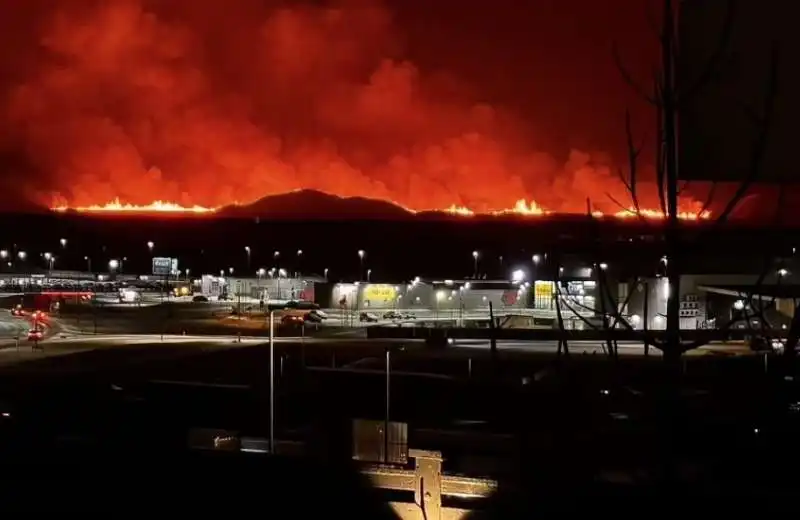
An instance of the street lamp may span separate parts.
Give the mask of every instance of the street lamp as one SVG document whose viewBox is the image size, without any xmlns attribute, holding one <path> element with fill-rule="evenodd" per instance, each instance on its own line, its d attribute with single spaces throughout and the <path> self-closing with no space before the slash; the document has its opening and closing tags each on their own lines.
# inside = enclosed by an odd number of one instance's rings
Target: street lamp
<svg viewBox="0 0 800 520">
<path fill-rule="evenodd" d="M 366 253 L 363 249 L 359 249 L 361 250 L 358 250 L 358 255 L 360 264 L 359 275 L 359 279 L 363 278 L 364 260 Z"/>
<path fill-rule="evenodd" d="M 67 242 L 68 242 L 66 238 L 61 238 L 60 240 L 60 244 L 62 248 L 66 248 Z"/>
<path fill-rule="evenodd" d="M 119 268 L 120 265 L 120 261 L 116 259 L 111 259 L 108 264 L 109 268 L 112 272 Z"/>
<path fill-rule="evenodd" d="M 0 259 L 4 260 L 8 258 L 9 254 L 7 249 L 6 251 L 4 248 L 4 250 L 0 250 Z"/>
<path fill-rule="evenodd" d="M 324 278 L 327 283 L 328 280 L 328 274 L 329 270 L 328 268 L 324 268 L 323 272 Z"/>
<path fill-rule="evenodd" d="M 247 257 L 247 268 L 248 272 L 250 270 L 251 260 L 251 249 L 249 246 L 245 246 L 244 249 L 246 253 Z"/>
<path fill-rule="evenodd" d="M 540 255 L 538 254 L 534 254 L 532 257 L 532 262 L 536 265 L 538 265 L 541 259 Z"/>
<path fill-rule="evenodd" d="M 154 247 L 154 242 L 152 241 L 148 241 L 146 244 L 150 254 L 152 255 Z"/>
<path fill-rule="evenodd" d="M 42 255 L 48 264 L 48 270 L 52 271 L 55 258 L 50 252 L 46 252 Z"/>
<path fill-rule="evenodd" d="M 24 251 L 20 251 L 17 253 L 18 259 L 24 262 L 25 261 L 27 257 L 27 253 Z"/>
<path fill-rule="evenodd" d="M 87 263 L 87 269 L 90 274 L 92 271 L 91 262 L 91 258 L 88 256 L 84 256 L 84 259 Z"/>
<path fill-rule="evenodd" d="M 477 279 L 478 277 L 478 264 L 480 253 L 476 250 L 472 252 L 472 256 L 474 261 L 474 274 L 473 278 Z"/>
<path fill-rule="evenodd" d="M 296 275 L 298 278 L 302 277 L 302 262 L 301 262 L 303 254 L 303 250 L 302 249 L 298 249 L 296 253 L 297 259 L 297 271 Z"/>
<path fill-rule="evenodd" d="M 370 282 L 370 278 L 372 270 L 371 269 L 367 269 L 366 274 L 366 280 L 368 283 Z"/>
</svg>

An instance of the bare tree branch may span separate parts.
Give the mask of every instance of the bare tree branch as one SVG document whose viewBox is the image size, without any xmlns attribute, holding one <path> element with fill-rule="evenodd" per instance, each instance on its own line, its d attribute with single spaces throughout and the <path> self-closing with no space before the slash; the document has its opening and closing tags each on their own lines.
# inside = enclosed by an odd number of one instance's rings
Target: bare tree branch
<svg viewBox="0 0 800 520">
<path fill-rule="evenodd" d="M 619 53 L 616 43 L 612 43 L 612 54 L 615 64 L 623 79 L 628 85 L 631 88 L 645 101 L 655 106 L 658 106 L 658 100 L 650 94 L 637 83 L 624 64 Z"/>
<path fill-rule="evenodd" d="M 724 209 L 715 221 L 719 224 L 724 223 L 761 173 L 768 142 L 778 89 L 778 76 L 779 54 L 777 46 L 773 46 L 770 62 L 770 70 L 763 110 L 763 115 L 754 119 L 760 122 L 759 131 L 754 143 L 748 166 L 743 180 L 739 185 L 733 197 L 729 200 Z"/>
<path fill-rule="evenodd" d="M 727 0 L 725 14 L 722 28 L 719 35 L 719 40 L 712 54 L 699 76 L 692 81 L 690 86 L 685 91 L 681 90 L 677 92 L 678 107 L 684 106 L 684 102 L 688 102 L 696 96 L 698 92 L 710 82 L 719 69 L 724 59 L 726 51 L 728 49 L 737 10 L 738 0 Z"/>
</svg>

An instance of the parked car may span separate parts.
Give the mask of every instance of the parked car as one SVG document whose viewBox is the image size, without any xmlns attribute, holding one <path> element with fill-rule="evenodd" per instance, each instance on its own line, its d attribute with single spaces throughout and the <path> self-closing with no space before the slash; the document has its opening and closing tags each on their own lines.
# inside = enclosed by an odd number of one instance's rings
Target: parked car
<svg viewBox="0 0 800 520">
<path fill-rule="evenodd" d="M 373 313 L 366 312 L 362 312 L 359 316 L 359 321 L 362 322 L 367 322 L 369 323 L 376 322 L 379 320 L 378 316 Z"/>
</svg>

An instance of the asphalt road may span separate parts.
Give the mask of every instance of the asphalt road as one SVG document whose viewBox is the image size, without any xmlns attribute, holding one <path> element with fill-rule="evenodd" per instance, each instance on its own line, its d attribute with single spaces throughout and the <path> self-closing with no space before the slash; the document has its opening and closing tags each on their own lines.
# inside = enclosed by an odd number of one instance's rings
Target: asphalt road
<svg viewBox="0 0 800 520">
<path fill-rule="evenodd" d="M 10 342 L 15 342 L 17 336 L 21 336 L 24 341 L 27 337 L 27 333 L 30 328 L 30 324 L 24 319 L 12 317 L 11 313 L 5 309 L 0 312 L 0 348 L 4 344 Z"/>
<path fill-rule="evenodd" d="M 31 344 L 23 339 L 17 348 L 14 341 L 0 346 L 0 364 L 4 364 L 45 357 L 71 354 L 101 349 L 106 351 L 117 349 L 121 350 L 133 347 L 168 350 L 173 347 L 182 347 L 181 351 L 227 349 L 241 347 L 267 346 L 268 342 L 264 337 L 201 336 L 187 335 L 133 334 L 107 334 L 89 335 L 66 334 L 55 335 L 41 343 L 42 351 L 34 351 Z M 325 338 L 279 337 L 274 340 L 276 346 L 291 349 L 306 345 L 324 349 L 328 347 L 333 351 L 343 347 L 364 349 L 365 355 L 382 352 L 382 347 L 388 345 L 424 348 L 424 342 L 420 340 L 371 340 L 351 337 Z M 497 347 L 500 352 L 543 354 L 555 354 L 558 349 L 557 343 L 549 341 L 497 341 Z M 483 340 L 461 340 L 444 350 L 456 352 L 490 352 L 490 342 Z M 596 341 L 574 341 L 569 344 L 571 354 L 604 354 L 604 344 Z M 718 352 L 734 355 L 744 353 L 742 346 L 716 345 L 694 350 L 688 355 L 703 355 Z M 645 350 L 641 343 L 628 342 L 618 344 L 618 353 L 623 356 L 644 356 Z M 648 355 L 659 356 L 660 352 L 652 347 Z"/>
</svg>

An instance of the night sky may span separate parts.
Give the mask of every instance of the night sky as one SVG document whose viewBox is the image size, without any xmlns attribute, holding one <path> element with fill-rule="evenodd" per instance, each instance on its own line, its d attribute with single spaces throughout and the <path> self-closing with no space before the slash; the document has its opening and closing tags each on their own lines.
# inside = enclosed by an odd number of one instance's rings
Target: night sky
<svg viewBox="0 0 800 520">
<path fill-rule="evenodd" d="M 478 0 L 458 5 L 413 0 L 389 3 L 373 1 L 301 2 L 182 0 L 67 0 L 60 2 L 2 0 L 0 63 L 2 107 L 0 133 L 5 206 L 25 200 L 40 204 L 88 205 L 117 199 L 142 205 L 157 199 L 210 206 L 252 201 L 266 195 L 301 188 L 390 199 L 416 209 L 443 208 L 455 203 L 479 210 L 506 208 L 520 198 L 533 199 L 553 211 L 584 211 L 587 197 L 599 210 L 618 210 L 607 195 L 626 201 L 625 190 L 616 178 L 624 156 L 624 112 L 630 109 L 638 139 L 647 144 L 642 167 L 651 166 L 654 112 L 625 85 L 612 60 L 612 42 L 617 42 L 625 62 L 635 77 L 647 85 L 657 61 L 657 41 L 646 10 L 656 19 L 658 2 L 547 0 L 528 3 Z M 656 205 L 653 185 L 642 187 L 644 202 Z"/>
</svg>

